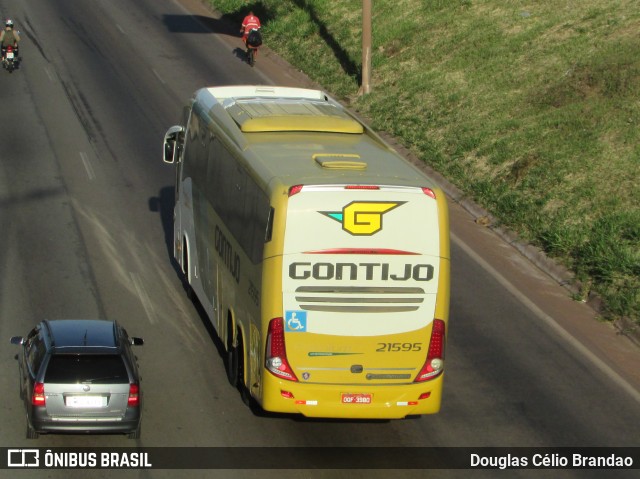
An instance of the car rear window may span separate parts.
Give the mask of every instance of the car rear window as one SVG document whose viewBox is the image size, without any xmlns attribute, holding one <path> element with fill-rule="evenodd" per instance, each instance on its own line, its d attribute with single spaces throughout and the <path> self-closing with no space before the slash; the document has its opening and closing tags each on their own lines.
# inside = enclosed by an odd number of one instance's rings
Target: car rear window
<svg viewBox="0 0 640 479">
<path fill-rule="evenodd" d="M 65 384 L 82 383 L 102 384 L 125 383 L 129 382 L 127 371 L 121 356 L 117 355 L 55 355 L 50 358 L 45 375 L 45 383 Z"/>
</svg>

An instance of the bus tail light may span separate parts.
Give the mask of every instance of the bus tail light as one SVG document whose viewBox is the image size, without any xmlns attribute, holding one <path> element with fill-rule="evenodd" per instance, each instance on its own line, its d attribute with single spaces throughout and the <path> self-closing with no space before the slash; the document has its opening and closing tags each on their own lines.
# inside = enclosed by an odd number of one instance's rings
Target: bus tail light
<svg viewBox="0 0 640 479">
<path fill-rule="evenodd" d="M 426 187 L 423 187 L 422 190 L 424 194 L 434 199 L 436 199 L 436 195 L 434 191 L 430 188 Z"/>
<path fill-rule="evenodd" d="M 40 382 L 35 382 L 34 386 L 32 398 L 32 405 L 37 406 L 46 406 L 46 401 L 44 391 L 44 384 Z"/>
<path fill-rule="evenodd" d="M 303 185 L 294 185 L 289 188 L 288 196 L 290 197 L 293 196 L 301 191 L 303 187 Z"/>
<path fill-rule="evenodd" d="M 445 332 L 445 324 L 443 320 L 438 319 L 434 319 L 432 329 L 428 353 L 426 361 L 420 372 L 415 379 L 414 382 L 418 382 L 427 381 L 435 378 L 441 374 L 443 370 L 444 362 Z"/>
<path fill-rule="evenodd" d="M 266 348 L 266 368 L 274 375 L 279 378 L 292 381 L 299 381 L 291 368 L 287 360 L 286 351 L 284 331 L 284 323 L 283 318 L 275 318 L 270 321 L 268 329 Z"/>
</svg>

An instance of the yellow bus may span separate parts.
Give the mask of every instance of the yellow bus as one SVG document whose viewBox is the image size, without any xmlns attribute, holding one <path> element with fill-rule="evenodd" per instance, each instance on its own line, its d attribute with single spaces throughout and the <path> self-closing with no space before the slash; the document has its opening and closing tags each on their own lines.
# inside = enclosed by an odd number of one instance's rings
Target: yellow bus
<svg viewBox="0 0 640 479">
<path fill-rule="evenodd" d="M 226 370 L 230 382 L 265 411 L 334 418 L 400 418 L 440 411 L 450 291 L 450 261 L 448 212 L 444 192 L 340 104 L 320 90 L 266 86 L 225 86 L 199 89 L 184 111 L 182 124 L 171 127 L 164 137 L 163 160 L 176 165 L 176 196 L 174 218 L 174 253 L 192 293 L 198 299 L 226 348 Z"/>
</svg>

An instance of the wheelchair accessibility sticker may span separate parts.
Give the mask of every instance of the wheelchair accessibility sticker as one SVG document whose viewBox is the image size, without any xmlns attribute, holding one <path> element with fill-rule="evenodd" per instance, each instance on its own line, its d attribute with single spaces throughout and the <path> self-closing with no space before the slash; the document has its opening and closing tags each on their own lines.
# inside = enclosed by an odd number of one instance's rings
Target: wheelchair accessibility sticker
<svg viewBox="0 0 640 479">
<path fill-rule="evenodd" d="M 306 332 L 307 328 L 307 311 L 285 311 L 285 332 Z"/>
</svg>

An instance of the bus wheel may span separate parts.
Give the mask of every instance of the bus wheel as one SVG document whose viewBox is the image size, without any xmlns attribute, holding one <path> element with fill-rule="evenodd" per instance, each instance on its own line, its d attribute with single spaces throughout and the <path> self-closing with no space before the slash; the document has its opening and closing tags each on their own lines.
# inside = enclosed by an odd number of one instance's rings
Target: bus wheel
<svg viewBox="0 0 640 479">
<path fill-rule="evenodd" d="M 238 379 L 239 373 L 239 364 L 240 360 L 239 347 L 233 345 L 233 330 L 231 322 L 230 322 L 227 329 L 227 346 L 226 369 L 227 377 L 229 382 L 233 387 L 237 387 L 239 383 Z"/>
<path fill-rule="evenodd" d="M 238 346 L 236 349 L 237 362 L 238 366 L 237 373 L 237 387 L 240 393 L 243 403 L 252 409 L 253 405 L 251 394 L 248 387 L 246 386 L 244 378 L 245 369 L 244 356 L 243 342 L 242 337 L 242 333 L 238 330 Z"/>
<path fill-rule="evenodd" d="M 188 298 L 193 301 L 195 295 L 192 288 L 190 283 L 189 272 L 189 259 L 187 243 L 185 238 L 183 241 L 183 253 L 182 270 L 186 284 L 185 287 Z"/>
</svg>

